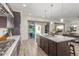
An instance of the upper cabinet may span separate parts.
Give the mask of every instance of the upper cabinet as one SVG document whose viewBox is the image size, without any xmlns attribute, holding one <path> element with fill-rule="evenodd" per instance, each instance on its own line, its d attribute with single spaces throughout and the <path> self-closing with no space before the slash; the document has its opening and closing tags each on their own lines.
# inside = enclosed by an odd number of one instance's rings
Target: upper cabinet
<svg viewBox="0 0 79 59">
<path fill-rule="evenodd" d="M 16 11 L 13 12 L 14 16 L 14 30 L 13 35 L 20 35 L 20 19 L 21 15 L 20 17 L 20 12 L 14 12 Z"/>
</svg>

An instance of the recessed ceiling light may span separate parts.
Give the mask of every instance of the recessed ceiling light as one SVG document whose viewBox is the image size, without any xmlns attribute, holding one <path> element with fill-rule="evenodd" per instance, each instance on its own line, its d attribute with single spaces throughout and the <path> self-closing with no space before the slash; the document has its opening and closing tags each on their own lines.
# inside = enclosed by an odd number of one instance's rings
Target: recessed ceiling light
<svg viewBox="0 0 79 59">
<path fill-rule="evenodd" d="M 51 20 L 50 24 L 53 24 Z"/>
<path fill-rule="evenodd" d="M 62 19 L 60 19 L 61 22 L 65 22 L 64 21 L 63 17 Z"/>
<path fill-rule="evenodd" d="M 26 7 L 26 4 L 21 5 L 24 7 Z"/>
</svg>

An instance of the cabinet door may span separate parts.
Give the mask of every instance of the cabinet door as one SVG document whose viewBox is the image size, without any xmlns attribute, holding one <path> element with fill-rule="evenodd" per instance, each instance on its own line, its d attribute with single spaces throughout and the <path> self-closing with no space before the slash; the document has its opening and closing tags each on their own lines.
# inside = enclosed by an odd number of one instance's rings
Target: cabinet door
<svg viewBox="0 0 79 59">
<path fill-rule="evenodd" d="M 51 56 L 56 56 L 57 55 L 56 52 L 56 43 L 52 41 L 49 40 L 49 51 L 48 55 Z"/>
<path fill-rule="evenodd" d="M 42 37 L 40 35 L 40 48 L 42 48 Z"/>
<path fill-rule="evenodd" d="M 20 35 L 20 12 L 13 12 L 14 16 L 14 26 L 13 35 Z"/>
<path fill-rule="evenodd" d="M 44 44 L 45 45 L 44 41 L 45 43 L 44 39 L 45 40 L 43 36 L 42 38 L 42 47 L 43 51 L 45 48 Z"/>
<path fill-rule="evenodd" d="M 70 54 L 70 45 L 69 47 L 68 42 L 60 42 L 62 43 L 58 43 L 57 46 L 58 50 L 57 48 L 57 55 L 60 56 L 69 56 Z"/>
<path fill-rule="evenodd" d="M 43 37 L 40 37 L 40 48 L 44 49 L 43 48 Z"/>
<path fill-rule="evenodd" d="M 44 38 L 42 37 L 40 37 L 40 46 L 43 50 L 44 48 Z"/>
<path fill-rule="evenodd" d="M 44 44 L 44 50 L 48 55 L 48 39 L 45 38 L 44 41 L 45 41 Z"/>
<path fill-rule="evenodd" d="M 7 24 L 7 18 L 2 16 L 0 16 L 0 28 L 6 28 Z"/>
</svg>

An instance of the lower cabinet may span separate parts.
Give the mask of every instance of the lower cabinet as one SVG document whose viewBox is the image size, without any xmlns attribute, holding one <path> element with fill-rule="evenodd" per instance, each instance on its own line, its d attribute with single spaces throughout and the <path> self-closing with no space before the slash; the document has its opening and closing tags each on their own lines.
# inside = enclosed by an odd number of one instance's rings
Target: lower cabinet
<svg viewBox="0 0 79 59">
<path fill-rule="evenodd" d="M 63 42 L 58 42 L 60 43 L 56 42 L 55 42 L 46 38 L 41 36 L 40 39 L 40 46 L 44 51 L 45 52 L 50 56 L 70 56 L 70 46 L 68 44 L 69 41 Z"/>
<path fill-rule="evenodd" d="M 48 55 L 48 39 L 47 41 L 45 37 L 44 39 L 44 50 Z"/>
<path fill-rule="evenodd" d="M 40 39 L 40 46 L 44 51 L 44 38 L 42 36 Z"/>
<path fill-rule="evenodd" d="M 57 44 L 57 55 L 60 56 L 70 56 L 70 46 L 68 45 L 68 41 L 64 42 L 62 42 Z"/>
<path fill-rule="evenodd" d="M 48 55 L 51 56 L 56 56 L 57 55 L 56 48 L 56 43 L 52 41 L 49 40 L 49 48 L 48 46 L 49 50 L 47 51 L 49 51 Z"/>
<path fill-rule="evenodd" d="M 48 40 L 45 39 L 47 38 L 41 37 L 40 40 L 40 46 L 48 55 Z"/>
</svg>

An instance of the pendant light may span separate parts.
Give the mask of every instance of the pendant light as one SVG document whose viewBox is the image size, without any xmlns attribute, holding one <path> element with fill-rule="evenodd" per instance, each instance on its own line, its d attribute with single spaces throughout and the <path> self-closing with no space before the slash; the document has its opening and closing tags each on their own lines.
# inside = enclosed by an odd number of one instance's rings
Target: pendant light
<svg viewBox="0 0 79 59">
<path fill-rule="evenodd" d="M 23 7 L 26 7 L 26 4 L 22 4 Z"/>
<path fill-rule="evenodd" d="M 47 10 L 45 8 L 44 13 L 45 13 L 44 17 L 46 18 L 46 16 Z"/>
<path fill-rule="evenodd" d="M 64 22 L 63 15 L 63 2 L 61 5 L 61 15 L 62 19 L 61 17 L 60 21 L 62 24 Z"/>
<path fill-rule="evenodd" d="M 53 4 L 50 5 L 51 9 L 51 21 L 53 18 L 52 12 Z"/>
<path fill-rule="evenodd" d="M 53 20 L 52 10 L 53 6 L 53 4 L 50 5 L 51 11 L 51 17 L 50 15 L 51 19 L 52 21 Z M 52 24 L 52 22 L 51 20 L 50 24 Z"/>
<path fill-rule="evenodd" d="M 64 19 L 62 18 L 60 20 L 62 24 L 64 21 Z"/>
</svg>

